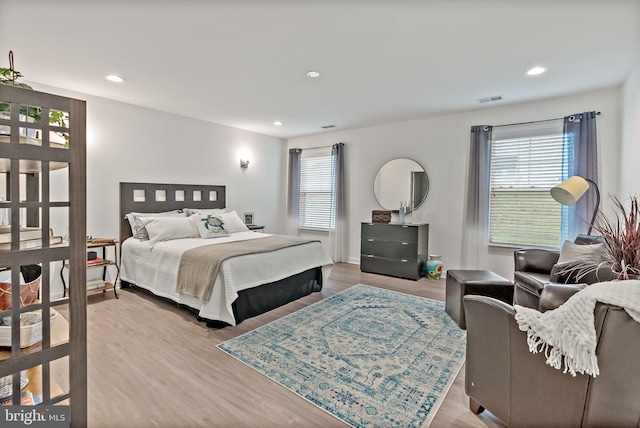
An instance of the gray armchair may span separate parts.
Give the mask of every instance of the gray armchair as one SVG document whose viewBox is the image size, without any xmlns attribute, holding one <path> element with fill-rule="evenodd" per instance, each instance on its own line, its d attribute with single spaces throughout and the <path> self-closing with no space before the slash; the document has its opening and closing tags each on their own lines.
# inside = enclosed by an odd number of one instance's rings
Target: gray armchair
<svg viewBox="0 0 640 428">
<path fill-rule="evenodd" d="M 600 375 L 595 378 L 579 374 L 575 377 L 546 365 L 544 353 L 533 354 L 529 352 L 526 333 L 519 330 L 512 306 L 498 300 L 483 296 L 469 295 L 464 298 L 467 321 L 467 350 L 465 368 L 465 389 L 470 401 L 470 409 L 477 414 L 486 409 L 511 427 L 640 427 L 640 365 L 637 360 L 640 353 L 640 324 L 636 322 L 621 308 L 597 303 L 595 311 L 596 334 L 598 338 L 597 353 Z M 545 290 L 543 299 L 547 298 Z"/>
<path fill-rule="evenodd" d="M 558 263 L 560 253 L 556 251 L 536 248 L 527 248 L 514 250 L 514 303 L 523 306 L 539 309 L 540 295 L 547 284 L 565 284 L 575 286 L 577 291 L 586 285 L 603 281 L 608 281 L 614 279 L 614 275 L 609 267 L 603 266 L 585 275 L 582 269 L 571 269 L 573 262 Z M 575 240 L 576 244 L 588 245 L 603 242 L 601 237 L 586 235 L 578 235 Z"/>
</svg>

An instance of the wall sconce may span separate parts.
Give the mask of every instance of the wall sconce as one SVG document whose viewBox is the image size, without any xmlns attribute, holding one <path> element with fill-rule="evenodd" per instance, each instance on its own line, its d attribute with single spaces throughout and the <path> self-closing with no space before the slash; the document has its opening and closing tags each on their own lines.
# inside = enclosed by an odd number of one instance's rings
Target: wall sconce
<svg viewBox="0 0 640 428">
<path fill-rule="evenodd" d="M 243 171 L 247 169 L 249 165 L 249 160 L 244 159 L 240 159 L 240 166 Z"/>
</svg>

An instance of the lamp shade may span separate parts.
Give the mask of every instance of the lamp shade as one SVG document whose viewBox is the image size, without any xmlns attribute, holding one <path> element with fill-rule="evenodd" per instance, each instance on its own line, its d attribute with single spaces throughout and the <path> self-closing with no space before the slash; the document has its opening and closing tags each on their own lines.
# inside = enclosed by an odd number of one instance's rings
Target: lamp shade
<svg viewBox="0 0 640 428">
<path fill-rule="evenodd" d="M 550 190 L 551 196 L 558 202 L 564 205 L 574 205 L 579 198 L 589 189 L 589 182 L 585 179 L 579 176 L 572 176 Z"/>
</svg>

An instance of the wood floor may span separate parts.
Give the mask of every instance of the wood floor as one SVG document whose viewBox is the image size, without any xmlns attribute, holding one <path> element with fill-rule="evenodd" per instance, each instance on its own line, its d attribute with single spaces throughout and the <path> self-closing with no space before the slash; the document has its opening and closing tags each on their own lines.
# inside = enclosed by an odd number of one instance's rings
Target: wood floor
<svg viewBox="0 0 640 428">
<path fill-rule="evenodd" d="M 246 320 L 238 326 L 212 330 L 196 320 L 192 313 L 167 301 L 151 296 L 139 289 L 123 289 L 117 301 L 111 292 L 90 297 L 88 311 L 88 395 L 89 427 L 348 427 L 344 423 L 217 349 L 216 345 L 359 283 L 441 300 L 445 297 L 444 281 L 419 280 L 413 281 L 362 273 L 356 265 L 336 264 L 322 292 L 310 295 L 263 315 Z M 464 386 L 464 371 L 463 367 L 432 423 L 431 427 L 504 427 L 490 413 L 475 415 L 468 410 Z"/>
</svg>

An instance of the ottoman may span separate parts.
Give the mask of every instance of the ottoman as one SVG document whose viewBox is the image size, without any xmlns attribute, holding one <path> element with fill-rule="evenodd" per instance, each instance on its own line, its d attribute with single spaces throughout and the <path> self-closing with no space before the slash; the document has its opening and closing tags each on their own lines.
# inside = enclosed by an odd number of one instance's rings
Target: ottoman
<svg viewBox="0 0 640 428">
<path fill-rule="evenodd" d="M 482 295 L 495 298 L 512 305 L 513 300 L 514 286 L 512 282 L 501 276 L 491 271 L 485 270 L 448 270 L 446 280 L 446 295 L 445 310 L 451 317 L 461 328 L 466 329 L 465 315 L 463 301 L 464 296 L 468 294 Z"/>
</svg>

